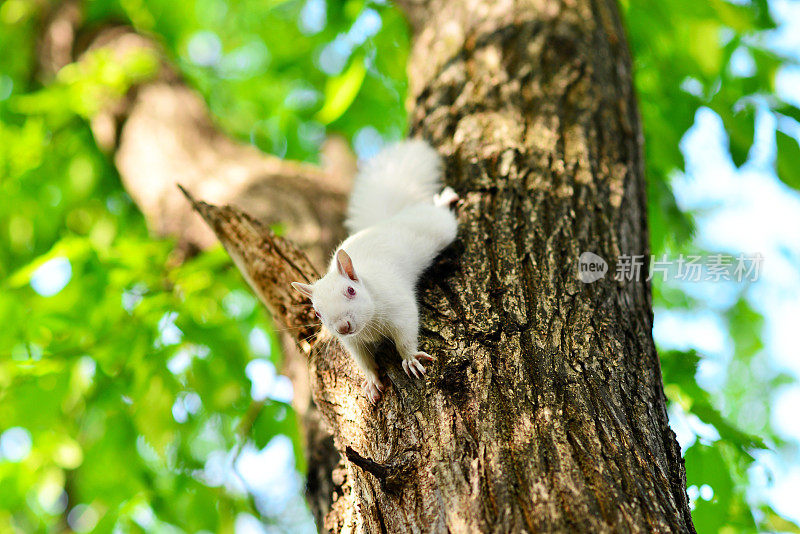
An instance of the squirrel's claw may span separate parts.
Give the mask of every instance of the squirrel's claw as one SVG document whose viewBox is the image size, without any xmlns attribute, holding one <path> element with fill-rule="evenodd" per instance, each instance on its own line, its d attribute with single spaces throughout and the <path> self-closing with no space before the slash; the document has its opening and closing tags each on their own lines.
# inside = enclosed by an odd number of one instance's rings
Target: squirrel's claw
<svg viewBox="0 0 800 534">
<path fill-rule="evenodd" d="M 418 360 L 421 359 L 431 362 L 435 361 L 434 357 L 424 352 L 419 352 L 413 356 Z"/>
<path fill-rule="evenodd" d="M 375 382 L 374 385 L 377 390 L 381 392 L 385 392 L 386 388 L 386 385 L 381 382 Z M 361 385 L 362 389 L 367 390 L 368 386 L 370 383 L 369 381 L 365 379 L 362 383 Z"/>
<path fill-rule="evenodd" d="M 422 378 L 426 374 L 426 370 L 424 366 L 420 361 L 421 360 L 433 361 L 434 358 L 423 352 L 419 352 L 402 361 L 404 371 L 409 377 Z"/>
<path fill-rule="evenodd" d="M 377 401 L 381 399 L 381 392 L 385 390 L 385 386 L 381 382 L 377 381 L 371 381 L 368 379 L 362 382 L 362 387 L 367 398 L 371 404 L 376 405 Z"/>
<path fill-rule="evenodd" d="M 410 359 L 406 360 L 403 360 L 403 367 L 406 373 L 409 377 L 416 378 L 421 378 L 417 366 L 422 366 L 414 359 Z"/>
</svg>

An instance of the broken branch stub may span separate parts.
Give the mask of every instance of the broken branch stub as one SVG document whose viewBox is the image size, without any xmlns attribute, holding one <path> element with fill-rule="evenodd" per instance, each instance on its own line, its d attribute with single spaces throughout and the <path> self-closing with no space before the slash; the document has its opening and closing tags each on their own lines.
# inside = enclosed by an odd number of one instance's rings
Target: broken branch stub
<svg viewBox="0 0 800 534">
<path fill-rule="evenodd" d="M 409 477 L 410 472 L 412 468 L 412 460 L 410 455 L 406 455 L 394 458 L 385 464 L 378 463 L 371 459 L 365 457 L 360 454 L 352 447 L 348 445 L 345 450 L 345 456 L 354 465 L 370 473 L 379 480 L 382 490 L 386 493 L 395 494 L 399 494 L 402 490 L 403 485 Z"/>
<path fill-rule="evenodd" d="M 305 299 L 289 286 L 294 281 L 310 282 L 318 278 L 318 274 L 305 254 L 290 241 L 275 234 L 270 228 L 239 209 L 231 206 L 216 206 L 195 199 L 179 184 L 179 188 L 216 235 L 248 283 L 269 310 L 273 318 L 288 328 L 297 329 L 293 334 L 294 339 L 304 339 L 314 335 L 319 329 L 313 313 Z"/>
</svg>

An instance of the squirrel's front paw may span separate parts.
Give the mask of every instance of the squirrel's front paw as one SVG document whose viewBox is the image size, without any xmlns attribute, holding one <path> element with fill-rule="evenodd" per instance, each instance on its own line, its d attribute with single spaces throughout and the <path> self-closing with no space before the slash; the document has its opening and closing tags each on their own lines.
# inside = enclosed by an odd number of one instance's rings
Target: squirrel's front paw
<svg viewBox="0 0 800 534">
<path fill-rule="evenodd" d="M 421 378 L 426 372 L 425 368 L 420 360 L 424 360 L 428 362 L 434 361 L 434 358 L 425 352 L 418 352 L 405 359 L 404 358 L 402 364 L 404 370 L 409 377 Z"/>
<path fill-rule="evenodd" d="M 382 391 L 386 388 L 385 387 L 376 376 L 372 378 L 368 378 L 362 383 L 362 387 L 366 396 L 370 402 L 374 405 L 380 400 Z"/>
</svg>

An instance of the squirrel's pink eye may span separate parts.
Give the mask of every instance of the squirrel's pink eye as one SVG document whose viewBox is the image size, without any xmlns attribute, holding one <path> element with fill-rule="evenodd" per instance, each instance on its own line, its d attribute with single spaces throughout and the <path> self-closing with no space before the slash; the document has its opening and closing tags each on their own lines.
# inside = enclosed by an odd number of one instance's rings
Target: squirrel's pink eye
<svg viewBox="0 0 800 534">
<path fill-rule="evenodd" d="M 353 297 L 354 297 L 356 293 L 355 289 L 352 286 L 347 288 L 347 292 L 348 296 Z"/>
</svg>

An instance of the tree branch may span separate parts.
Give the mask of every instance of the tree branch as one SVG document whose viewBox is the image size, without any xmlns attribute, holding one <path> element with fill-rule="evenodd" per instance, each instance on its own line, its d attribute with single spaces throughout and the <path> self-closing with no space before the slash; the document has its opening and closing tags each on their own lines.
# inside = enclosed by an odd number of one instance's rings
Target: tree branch
<svg viewBox="0 0 800 534">
<path fill-rule="evenodd" d="M 296 343 L 303 360 L 301 364 L 296 357 L 289 363 L 294 371 L 293 384 L 311 393 L 316 401 L 330 404 L 341 397 L 343 387 L 350 397 L 358 381 L 354 364 L 338 347 L 324 342 L 311 308 L 300 294 L 291 289 L 290 283 L 297 280 L 309 282 L 319 277 L 317 272 L 306 255 L 289 240 L 276 235 L 269 227 L 237 208 L 229 206 L 215 206 L 195 199 L 186 189 L 179 185 L 180 189 L 193 207 L 214 232 L 248 283 L 269 310 L 274 320 L 286 326 L 291 332 L 286 338 Z M 335 444 L 328 429 L 336 429 L 339 425 L 335 417 L 321 413 L 309 403 L 302 412 L 309 463 L 307 495 L 320 530 L 330 530 L 342 522 L 354 505 L 355 496 L 347 473 L 341 466 Z M 400 465 L 382 482 L 389 492 L 396 487 L 404 472 Z M 326 415 L 324 426 L 320 415 Z M 362 398 L 364 409 L 369 404 Z M 326 350 L 323 354 L 319 346 L 324 346 Z M 323 391 L 326 398 L 319 399 Z M 330 382 L 338 382 L 337 388 Z"/>
<path fill-rule="evenodd" d="M 299 340 L 314 335 L 319 328 L 307 324 L 316 322 L 307 301 L 289 286 L 292 281 L 311 282 L 320 276 L 306 255 L 288 240 L 277 235 L 268 227 L 243 211 L 230 206 L 218 207 L 196 199 L 182 186 L 177 186 L 213 231 L 252 288 L 269 310 L 273 318 L 289 328 L 297 328 L 298 332 L 293 336 Z"/>
<path fill-rule="evenodd" d="M 390 475 L 391 471 L 389 467 L 378 463 L 362 456 L 351 447 L 347 445 L 346 450 L 346 458 L 359 467 L 369 472 L 381 480 L 385 480 Z"/>
<path fill-rule="evenodd" d="M 409 458 L 394 459 L 386 464 L 382 464 L 363 456 L 356 451 L 351 446 L 347 446 L 345 450 L 346 458 L 355 465 L 370 473 L 378 479 L 383 490 L 388 493 L 398 493 L 407 477 L 411 462 Z"/>
<path fill-rule="evenodd" d="M 284 160 L 263 153 L 252 145 L 232 140 L 215 126 L 201 97 L 184 84 L 156 43 L 124 26 L 112 26 L 88 31 L 90 39 L 73 26 L 79 15 L 59 9 L 45 35 L 62 35 L 68 24 L 63 20 L 68 14 L 73 24 L 69 33 L 78 42 L 87 41 L 76 60 L 82 61 L 88 53 L 102 49 L 122 60 L 133 52 L 145 50 L 161 58 L 156 76 L 134 87 L 122 98 L 109 104 L 90 120 L 98 145 L 112 155 L 125 188 L 147 219 L 149 227 L 157 234 L 177 237 L 182 248 L 191 252 L 215 244 L 214 236 L 181 197 L 173 184 L 179 183 L 204 199 L 219 205 L 235 205 L 265 224 L 282 224 L 287 230 L 287 236 L 305 249 L 317 267 L 324 264 L 331 249 L 345 237 L 343 222 L 348 190 L 355 168 L 355 159 L 346 143 L 336 138 L 329 139 L 322 147 L 322 167 Z M 77 47 L 55 46 L 48 37 L 41 46 L 48 73 L 59 67 L 50 58 L 57 55 L 63 63 L 66 51 Z"/>
</svg>

